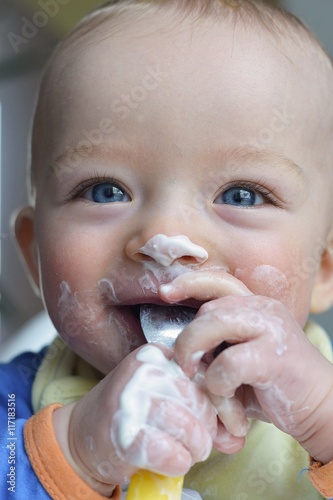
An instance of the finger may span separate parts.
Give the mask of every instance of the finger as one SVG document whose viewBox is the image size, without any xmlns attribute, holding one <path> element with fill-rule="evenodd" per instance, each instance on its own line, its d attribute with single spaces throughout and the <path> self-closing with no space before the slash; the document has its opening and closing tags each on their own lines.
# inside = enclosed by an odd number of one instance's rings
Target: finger
<svg viewBox="0 0 333 500">
<path fill-rule="evenodd" d="M 191 411 L 186 408 L 180 406 L 172 401 L 157 401 L 152 410 L 147 422 L 149 426 L 157 428 L 164 432 L 180 443 L 190 452 L 193 463 L 204 460 L 209 457 L 212 447 L 212 440 L 215 436 L 217 432 L 217 421 L 215 412 L 212 407 L 208 413 L 207 418 L 200 422 Z"/>
<path fill-rule="evenodd" d="M 149 344 L 142 348 L 138 353 L 137 360 L 143 362 L 136 373 L 136 377 L 129 384 L 129 394 L 137 404 L 141 406 L 141 419 L 145 414 L 148 416 L 147 408 L 154 408 L 154 405 L 169 401 L 173 404 L 177 404 L 181 407 L 188 408 L 199 421 L 205 422 L 205 425 L 209 430 L 208 423 L 216 418 L 212 405 L 205 391 L 204 380 L 204 373 L 206 366 L 201 362 L 195 382 L 188 378 L 179 365 L 173 360 L 168 360 L 164 355 L 164 351 L 168 356 L 173 351 L 165 347 L 160 349 L 157 345 Z M 138 412 L 135 419 L 139 418 Z M 146 408 L 145 412 L 142 410 Z"/>
<path fill-rule="evenodd" d="M 199 271 L 184 274 L 177 277 L 169 284 L 161 286 L 159 290 L 160 297 L 167 302 L 173 303 L 185 300 L 189 298 L 193 298 L 199 301 L 204 302 L 231 295 L 251 295 L 252 293 L 242 282 L 230 274 L 222 271 Z"/>
<path fill-rule="evenodd" d="M 262 328 L 258 331 L 257 313 L 251 307 L 247 301 L 248 297 L 227 297 L 220 300 L 220 307 L 212 310 L 207 310 L 207 304 L 202 305 L 202 313 L 196 316 L 194 320 L 187 326 L 179 336 L 176 341 L 174 349 L 174 358 L 188 376 L 193 377 L 197 370 L 203 355 L 216 349 L 221 343 L 225 341 L 231 344 L 236 344 L 250 340 L 255 338 L 262 333 Z"/>
<path fill-rule="evenodd" d="M 213 443 L 215 449 L 216 449 L 223 453 L 227 454 L 231 454 L 239 452 L 244 446 L 245 442 L 245 437 L 238 437 L 234 436 L 228 432 L 224 425 L 220 421 L 218 424 L 218 431 Z"/>
<path fill-rule="evenodd" d="M 161 351 L 166 359 L 170 361 L 173 359 L 174 355 L 174 350 L 171 348 L 162 344 L 154 342 L 149 342 L 148 344 L 149 346 L 153 346 L 160 350 Z M 147 349 L 147 344 L 145 344 L 138 349 L 143 350 Z M 148 353 L 147 359 L 144 360 L 144 362 L 149 362 L 149 355 Z M 138 356 L 137 359 L 141 360 L 144 359 L 140 356 Z"/>
<path fill-rule="evenodd" d="M 236 437 L 244 437 L 247 435 L 249 428 L 249 423 L 245 415 L 245 411 L 243 406 L 237 395 L 230 398 L 226 398 L 215 395 L 210 393 L 210 398 L 213 403 L 220 421 L 222 422 L 227 431 L 231 434 Z"/>
<path fill-rule="evenodd" d="M 270 422 L 270 421 L 265 414 L 258 400 L 253 388 L 249 386 L 242 386 L 237 392 L 242 402 L 245 412 L 246 417 L 252 419 L 260 420 L 266 422 Z"/>
<path fill-rule="evenodd" d="M 207 369 L 205 380 L 208 390 L 214 394 L 228 398 L 232 397 L 235 393 L 237 389 L 243 385 L 249 385 L 255 388 L 264 389 L 271 380 L 276 378 L 274 363 L 272 363 L 271 357 L 268 352 L 265 354 L 265 346 L 257 340 L 252 342 L 234 345 L 223 351 Z"/>
<path fill-rule="evenodd" d="M 134 444 L 126 452 L 123 458 L 133 466 L 143 469 L 145 469 L 168 476 L 178 476 L 185 475 L 193 464 L 193 460 L 190 452 L 178 441 L 161 430 L 145 425 L 140 432 Z"/>
</svg>

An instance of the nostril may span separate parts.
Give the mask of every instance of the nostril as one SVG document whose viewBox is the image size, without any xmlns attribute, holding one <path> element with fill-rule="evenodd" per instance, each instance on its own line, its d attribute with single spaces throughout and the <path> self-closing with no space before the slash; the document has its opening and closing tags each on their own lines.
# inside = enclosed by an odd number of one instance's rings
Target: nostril
<svg viewBox="0 0 333 500">
<path fill-rule="evenodd" d="M 134 259 L 138 261 L 153 261 L 154 259 L 150 256 L 144 253 L 140 252 L 135 252 L 133 255 Z"/>
<path fill-rule="evenodd" d="M 156 262 L 165 267 L 169 266 L 177 260 L 186 264 L 200 264 L 204 262 L 208 259 L 208 253 L 204 248 L 191 242 L 191 240 L 186 236 L 181 235 L 175 236 L 168 236 L 161 234 L 157 234 L 146 242 L 147 243 L 132 254 L 139 260 L 151 260 L 146 258 L 146 255 Z"/>
<path fill-rule="evenodd" d="M 186 265 L 197 264 L 198 264 L 198 260 L 194 257 L 190 256 L 183 256 L 183 257 L 176 259 L 173 262 L 176 260 L 182 264 Z"/>
<path fill-rule="evenodd" d="M 159 264 L 163 267 L 167 267 L 172 265 L 178 262 L 185 266 L 188 265 L 198 265 L 198 260 L 191 256 L 184 256 L 179 258 L 177 257 L 165 257 L 154 258 L 141 252 L 135 252 L 132 256 L 133 260 L 137 262 L 155 262 Z"/>
</svg>

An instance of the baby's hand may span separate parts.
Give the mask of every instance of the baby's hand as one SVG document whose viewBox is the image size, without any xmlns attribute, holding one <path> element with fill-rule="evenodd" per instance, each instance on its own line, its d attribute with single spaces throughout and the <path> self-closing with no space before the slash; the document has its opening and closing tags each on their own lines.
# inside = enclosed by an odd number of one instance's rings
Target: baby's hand
<svg viewBox="0 0 333 500">
<path fill-rule="evenodd" d="M 172 350 L 150 344 L 142 347 L 132 353 L 112 372 L 74 406 L 71 412 L 68 432 L 69 438 L 69 459 L 81 476 L 99 492 L 105 494 L 107 485 L 120 484 L 128 481 L 138 468 L 148 469 L 165 475 L 176 476 L 185 474 L 193 463 L 204 460 L 209 456 L 214 438 L 217 432 L 217 419 L 215 410 L 209 398 L 201 388 L 187 377 L 176 363 L 170 359 L 173 355 Z M 61 411 L 67 410 L 60 409 L 55 412 L 57 420 Z M 56 422 L 56 431 L 61 426 Z"/>
<path fill-rule="evenodd" d="M 187 273 L 175 279 L 171 287 L 161 289 L 161 296 L 172 303 L 192 297 L 198 300 L 211 300 L 202 306 L 193 322 L 187 326 L 177 340 L 175 347 L 175 359 L 189 377 L 193 377 L 202 354 L 212 352 L 224 341 L 233 344 L 211 361 L 205 375 L 205 385 L 216 401 L 220 419 L 231 434 L 245 426 L 245 417 L 254 417 L 271 422 L 283 431 L 296 438 L 310 454 L 319 461 L 327 462 L 333 458 L 333 446 L 329 446 L 332 422 L 333 367 L 309 341 L 293 316 L 282 303 L 269 297 L 257 296 L 245 291 L 241 283 L 237 289 L 236 279 L 227 275 L 225 288 L 221 273 L 213 291 L 209 293 L 213 273 Z M 231 296 L 227 290 L 231 289 L 230 281 L 236 282 Z M 217 298 L 220 289 L 221 298 Z"/>
</svg>

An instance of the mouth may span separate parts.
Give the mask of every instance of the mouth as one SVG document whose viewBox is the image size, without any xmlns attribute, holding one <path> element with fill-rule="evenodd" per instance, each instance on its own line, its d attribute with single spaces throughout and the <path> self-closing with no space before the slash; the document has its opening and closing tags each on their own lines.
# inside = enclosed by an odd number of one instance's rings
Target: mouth
<svg viewBox="0 0 333 500">
<path fill-rule="evenodd" d="M 154 342 L 168 347 L 173 348 L 176 340 L 179 335 L 183 330 L 195 317 L 198 311 L 199 307 L 192 307 L 182 304 L 150 303 L 140 303 L 138 304 L 118 306 L 127 317 L 132 317 L 136 325 L 136 330 L 140 332 L 140 336 L 144 338 L 147 342 Z M 213 350 L 208 352 L 204 355 L 202 360 L 209 365 L 220 353 L 232 344 L 224 341 Z"/>
<path fill-rule="evenodd" d="M 183 330 L 194 318 L 197 312 L 197 309 L 184 306 L 162 306 L 150 304 L 145 304 L 140 307 L 140 322 L 144 335 L 148 342 L 157 342 L 172 348 L 178 336 Z"/>
<path fill-rule="evenodd" d="M 194 318 L 199 308 L 181 304 L 171 305 L 161 302 L 156 303 L 148 302 L 128 305 L 120 305 L 115 307 L 118 311 L 127 321 L 140 337 L 144 337 L 147 342 L 153 342 L 162 344 L 169 347 L 173 347 L 176 339 L 181 332 Z"/>
<path fill-rule="evenodd" d="M 169 304 L 155 297 L 148 301 L 146 296 L 143 300 L 137 299 L 136 302 L 129 300 L 113 307 L 127 312 L 133 316 L 140 322 L 140 312 L 144 309 L 149 309 L 149 308 L 153 311 L 160 311 L 161 314 L 167 315 L 168 310 L 170 316 L 176 318 L 179 314 L 183 315 L 182 311 L 193 311 L 197 312 L 203 303 L 193 299 L 188 299 L 179 303 Z"/>
<path fill-rule="evenodd" d="M 177 317 L 179 314 L 182 315 L 187 313 L 191 314 L 193 311 L 193 318 L 196 312 L 198 311 L 199 307 L 190 306 L 187 304 L 173 304 L 159 303 L 146 302 L 127 306 L 119 306 L 128 308 L 139 321 L 142 310 L 150 310 L 157 315 L 158 312 L 162 314 L 168 315 L 175 321 L 177 321 Z"/>
</svg>

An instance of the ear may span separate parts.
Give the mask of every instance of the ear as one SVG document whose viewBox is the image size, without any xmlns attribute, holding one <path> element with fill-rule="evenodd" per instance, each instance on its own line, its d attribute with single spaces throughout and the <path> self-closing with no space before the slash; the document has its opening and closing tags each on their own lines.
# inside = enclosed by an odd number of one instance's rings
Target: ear
<svg viewBox="0 0 333 500">
<path fill-rule="evenodd" d="M 33 218 L 34 212 L 32 207 L 29 206 L 22 209 L 13 216 L 13 226 L 16 239 L 22 255 L 23 261 L 28 270 L 28 277 L 29 277 L 33 288 L 38 296 L 39 294 L 39 276 L 38 255 L 35 237 Z"/>
<path fill-rule="evenodd" d="M 328 238 L 326 247 L 322 255 L 320 264 L 315 277 L 314 285 L 312 294 L 310 312 L 316 314 L 322 313 L 330 308 L 333 304 L 333 229 Z"/>
</svg>

